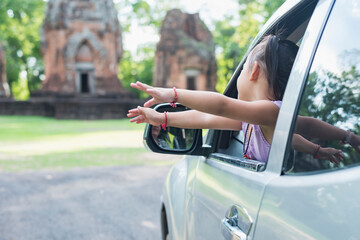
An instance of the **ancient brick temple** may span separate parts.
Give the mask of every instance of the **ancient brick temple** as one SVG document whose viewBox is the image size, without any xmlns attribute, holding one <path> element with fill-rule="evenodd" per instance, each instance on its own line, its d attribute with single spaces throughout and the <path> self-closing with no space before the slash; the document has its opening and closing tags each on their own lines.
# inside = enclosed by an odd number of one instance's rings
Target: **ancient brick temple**
<svg viewBox="0 0 360 240">
<path fill-rule="evenodd" d="M 6 56 L 5 51 L 1 44 L 0 45 L 0 98 L 5 97 L 9 97 L 10 95 L 9 87 L 7 82 L 6 73 Z"/>
<path fill-rule="evenodd" d="M 117 75 L 119 62 L 123 53 L 122 45 L 121 30 L 114 4 L 112 0 L 49 0 L 46 15 L 43 25 L 41 37 L 46 79 L 43 83 L 42 92 L 70 95 L 100 95 L 117 94 L 122 93 L 123 89 Z"/>
<path fill-rule="evenodd" d="M 217 76 L 216 74 L 217 68 L 214 51 L 215 49 L 212 36 L 209 30 L 201 20 L 198 14 L 190 14 L 184 13 L 177 9 L 173 9 L 168 12 L 162 24 L 160 35 L 160 41 L 157 45 L 155 62 L 154 81 L 154 86 L 164 86 L 169 87 L 174 86 L 182 88 L 201 90 L 215 90 Z"/>
<path fill-rule="evenodd" d="M 13 115 L 37 115 L 48 116 L 63 119 L 96 119 L 125 118 L 128 110 L 142 104 L 144 100 L 137 100 L 132 97 L 131 93 L 124 90 L 117 76 L 119 62 L 123 51 L 120 26 L 114 4 L 112 0 L 49 0 L 41 35 L 41 39 L 46 78 L 43 83 L 42 90 L 32 92 L 29 101 L 18 101 L 8 98 L 0 98 L 0 114 Z M 3 75 L 0 75 L 0 83 L 3 83 Z M 0 94 L 3 92 L 0 84 Z"/>
</svg>

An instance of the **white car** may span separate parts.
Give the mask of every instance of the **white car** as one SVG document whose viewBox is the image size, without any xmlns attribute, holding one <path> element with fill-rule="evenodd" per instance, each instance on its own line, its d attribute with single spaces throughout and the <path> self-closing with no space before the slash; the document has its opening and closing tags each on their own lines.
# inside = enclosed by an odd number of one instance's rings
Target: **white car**
<svg viewBox="0 0 360 240">
<path fill-rule="evenodd" d="M 202 129 L 192 130 L 169 127 L 166 132 L 153 136 L 152 126 L 147 125 L 144 135 L 144 142 L 152 151 L 167 154 L 183 154 L 187 156 L 173 167 L 167 178 L 162 198 L 161 218 L 163 239 L 179 240 L 260 239 L 302 239 L 332 239 L 351 240 L 360 239 L 360 154 L 348 144 L 341 145 L 338 141 L 322 141 L 318 139 L 308 139 L 318 144 L 341 149 L 345 156 L 344 161 L 339 164 L 315 159 L 310 155 L 294 151 L 291 147 L 291 139 L 298 115 L 314 117 L 360 136 L 360 0 L 290 0 L 285 2 L 264 26 L 251 45 L 249 52 L 262 36 L 283 29 L 288 39 L 298 43 L 300 48 L 290 76 L 279 115 L 267 163 L 244 159 L 243 154 L 242 132 L 211 130 L 203 137 Z M 247 56 L 245 56 L 229 83 L 224 95 L 237 98 L 236 81 Z M 178 111 L 187 109 L 181 106 L 173 109 L 167 104 L 156 106 L 158 111 Z"/>
</svg>

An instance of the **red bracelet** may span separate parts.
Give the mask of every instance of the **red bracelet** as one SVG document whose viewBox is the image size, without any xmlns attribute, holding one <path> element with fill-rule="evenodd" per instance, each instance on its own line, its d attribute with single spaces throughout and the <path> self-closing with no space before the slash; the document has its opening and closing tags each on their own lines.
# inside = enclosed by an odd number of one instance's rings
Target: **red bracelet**
<svg viewBox="0 0 360 240">
<path fill-rule="evenodd" d="M 176 103 L 178 98 L 177 95 L 176 87 L 173 87 L 174 93 L 175 91 L 175 96 L 173 102 L 170 103 L 171 107 L 176 108 Z"/>
<path fill-rule="evenodd" d="M 164 112 L 165 116 L 165 121 L 162 125 L 161 123 L 161 126 L 164 131 L 166 131 L 167 123 L 167 112 L 166 111 Z"/>
<path fill-rule="evenodd" d="M 321 156 L 319 156 L 318 153 L 321 147 L 320 145 L 317 145 L 317 148 L 314 152 L 313 156 L 316 160 L 317 159 Z"/>
</svg>

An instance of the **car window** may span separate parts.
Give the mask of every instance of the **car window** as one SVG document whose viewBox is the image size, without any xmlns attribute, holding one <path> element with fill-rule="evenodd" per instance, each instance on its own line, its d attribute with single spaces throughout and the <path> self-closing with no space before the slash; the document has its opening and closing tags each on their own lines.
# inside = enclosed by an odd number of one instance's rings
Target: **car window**
<svg viewBox="0 0 360 240">
<path fill-rule="evenodd" d="M 324 148 L 330 148 L 342 150 L 344 158 L 339 164 L 329 161 L 330 159 L 324 156 L 320 157 L 317 153 L 317 147 L 312 154 L 294 150 L 294 139 L 288 149 L 289 155 L 288 159 L 284 163 L 286 173 L 299 173 L 328 170 L 342 168 L 352 166 L 360 162 L 360 153 L 351 144 L 342 142 L 341 140 L 349 140 L 350 135 L 354 143 L 355 135 L 360 135 L 360 36 L 357 26 L 360 26 L 360 6 L 357 1 L 337 0 L 332 10 L 319 43 L 307 80 L 299 107 L 298 116 L 294 130 L 307 140 Z M 321 126 L 316 124 L 329 124 L 335 127 L 349 132 L 340 139 L 336 134 L 335 128 L 326 128 L 329 130 L 324 131 Z M 321 121 L 312 121 L 315 119 Z"/>
</svg>

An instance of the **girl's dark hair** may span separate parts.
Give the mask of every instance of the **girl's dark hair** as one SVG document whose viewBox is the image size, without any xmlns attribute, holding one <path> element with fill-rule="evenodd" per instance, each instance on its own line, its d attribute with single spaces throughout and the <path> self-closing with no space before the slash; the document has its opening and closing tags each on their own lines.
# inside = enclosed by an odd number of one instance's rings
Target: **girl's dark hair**
<svg viewBox="0 0 360 240">
<path fill-rule="evenodd" d="M 279 35 L 269 35 L 264 37 L 260 43 L 252 50 L 250 58 L 250 67 L 256 60 L 262 68 L 266 76 L 268 81 L 269 87 L 273 89 L 275 100 L 282 100 L 289 76 L 296 56 L 298 50 L 298 46 L 294 42 L 287 40 L 282 39 Z"/>
</svg>

